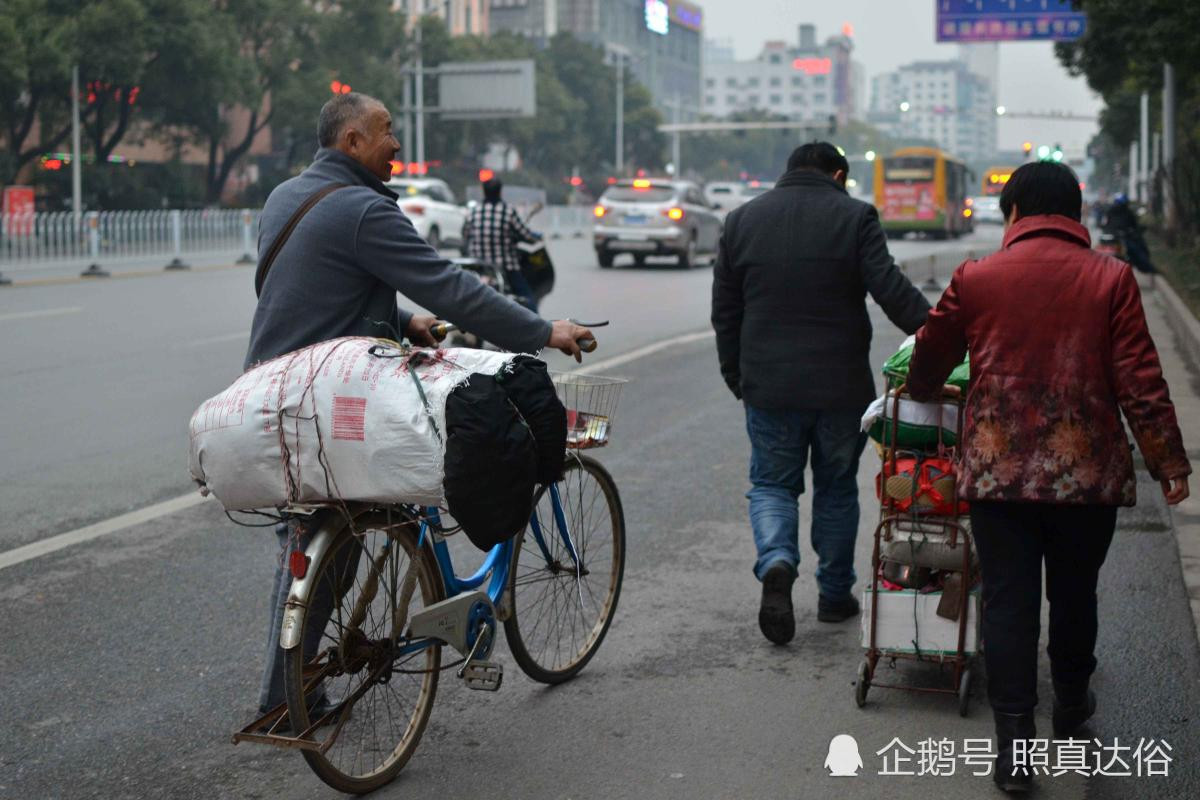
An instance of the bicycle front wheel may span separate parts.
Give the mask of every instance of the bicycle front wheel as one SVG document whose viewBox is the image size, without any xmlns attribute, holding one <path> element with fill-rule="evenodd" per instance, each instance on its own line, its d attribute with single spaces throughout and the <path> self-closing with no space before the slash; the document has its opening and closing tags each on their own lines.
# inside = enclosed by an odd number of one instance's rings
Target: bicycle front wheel
<svg viewBox="0 0 1200 800">
<path fill-rule="evenodd" d="M 393 780 L 415 751 L 428 720 L 436 694 L 440 661 L 440 645 L 405 653 L 403 633 L 414 614 L 442 598 L 444 591 L 434 560 L 427 549 L 417 549 L 417 521 L 410 514 L 374 512 L 355 518 L 353 530 L 343 522 L 324 556 L 309 568 L 315 571 L 303 601 L 300 643 L 286 653 L 285 690 L 292 730 L 297 734 L 319 719 L 315 709 L 340 708 L 325 726 L 312 733 L 312 738 L 330 743 L 325 751 L 301 750 L 309 765 L 323 781 L 338 791 L 357 794 L 370 792 Z"/>
<path fill-rule="evenodd" d="M 561 513 L 566 525 L 566 537 L 558 521 L 553 496 L 548 487 L 540 488 L 531 521 L 514 546 L 509 582 L 512 610 L 505 622 L 506 638 L 515 661 L 530 678 L 550 685 L 566 681 L 582 670 L 600 647 L 613 618 L 621 588 L 625 558 L 625 522 L 617 488 L 610 474 L 594 459 L 570 453 L 562 481 L 557 484 Z M 580 558 L 572 558 L 571 548 Z"/>
</svg>

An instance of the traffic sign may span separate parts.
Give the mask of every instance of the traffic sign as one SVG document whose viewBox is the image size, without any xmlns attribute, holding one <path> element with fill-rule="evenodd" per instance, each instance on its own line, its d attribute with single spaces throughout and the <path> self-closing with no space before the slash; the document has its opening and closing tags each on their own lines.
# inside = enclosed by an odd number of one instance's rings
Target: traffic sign
<svg viewBox="0 0 1200 800">
<path fill-rule="evenodd" d="M 1080 38 L 1086 30 L 1086 13 L 1073 10 L 1070 0 L 937 0 L 936 41 L 941 42 L 1033 41 L 1070 41 Z"/>
</svg>

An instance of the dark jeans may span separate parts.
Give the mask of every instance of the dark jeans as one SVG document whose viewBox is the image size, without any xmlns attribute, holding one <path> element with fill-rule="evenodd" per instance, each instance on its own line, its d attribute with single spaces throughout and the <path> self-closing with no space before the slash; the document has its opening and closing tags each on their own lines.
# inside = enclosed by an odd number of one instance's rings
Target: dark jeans
<svg viewBox="0 0 1200 800">
<path fill-rule="evenodd" d="M 799 563 L 798 532 L 799 522 L 798 499 L 805 489 L 804 472 L 811 452 L 814 490 L 811 535 L 811 544 L 818 557 L 816 576 L 820 594 L 834 601 L 849 596 L 856 578 L 853 563 L 859 515 L 857 470 L 866 437 L 860 430 L 860 411 L 786 411 L 761 409 L 745 404 L 747 428 L 752 448 L 750 467 L 750 516 L 758 555 L 754 571 L 760 581 L 770 565 L 782 561 L 794 570 Z"/>
<path fill-rule="evenodd" d="M 518 296 L 523 304 L 536 313 L 538 306 L 537 300 L 531 287 L 524 275 L 518 270 L 506 270 L 504 274 L 505 281 L 509 290 Z"/>
<path fill-rule="evenodd" d="M 298 523 L 293 521 L 275 526 L 280 546 L 280 561 L 275 574 L 269 606 L 269 623 L 266 661 L 260 688 L 259 708 L 264 713 L 285 701 L 284 677 L 285 651 L 280 647 L 281 629 L 285 607 L 292 581 L 288 558 L 293 549 L 306 550 L 311 539 L 311 531 L 293 529 Z M 330 581 L 324 581 L 319 587 L 307 616 L 304 644 L 306 661 L 314 658 L 322 644 L 321 634 L 325 629 L 334 607 L 334 598 L 344 593 L 345 589 L 337 590 Z M 357 568 L 361 548 L 356 546 L 341 546 L 336 555 L 336 575 L 349 577 Z M 317 687 L 309 696 L 309 706 L 319 702 L 324 695 L 323 687 Z M 329 646 L 330 640 L 325 638 L 323 646 Z M 316 564 L 310 564 L 309 569 L 316 569 Z"/>
<path fill-rule="evenodd" d="M 1076 687 L 1085 687 L 1096 666 L 1094 652 L 1098 628 L 1096 587 L 1099 573 L 1114 534 L 1116 507 L 973 501 L 969 512 L 982 570 L 983 615 L 982 627 L 990 701 L 994 711 L 1019 714 L 1032 712 L 1037 704 L 1037 651 L 1040 627 L 1042 561 L 1046 571 L 1046 595 L 1050 605 L 1048 652 L 1054 681 Z"/>
</svg>

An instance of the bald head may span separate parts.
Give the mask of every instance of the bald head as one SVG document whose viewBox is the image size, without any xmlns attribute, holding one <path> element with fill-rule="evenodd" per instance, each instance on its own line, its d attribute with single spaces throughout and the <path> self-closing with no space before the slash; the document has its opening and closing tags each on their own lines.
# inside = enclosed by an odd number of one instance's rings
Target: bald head
<svg viewBox="0 0 1200 800">
<path fill-rule="evenodd" d="M 391 176 L 391 162 L 399 149 L 399 144 L 392 133 L 392 123 L 390 114 L 382 102 L 368 95 L 352 92 L 336 95 L 322 107 L 318 122 L 318 142 L 321 147 L 336 149 L 356 160 L 381 180 L 385 181 Z"/>
</svg>

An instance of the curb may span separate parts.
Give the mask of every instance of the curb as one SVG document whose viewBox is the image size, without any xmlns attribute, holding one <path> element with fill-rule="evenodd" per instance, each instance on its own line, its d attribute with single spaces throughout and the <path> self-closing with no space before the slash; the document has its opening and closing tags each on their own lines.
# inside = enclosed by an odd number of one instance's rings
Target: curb
<svg viewBox="0 0 1200 800">
<path fill-rule="evenodd" d="M 1176 507 L 1168 509 L 1177 540 L 1184 583 L 1188 596 L 1197 635 L 1200 639 L 1200 496 L 1194 493 Z M 1174 334 L 1193 383 L 1200 379 L 1200 324 L 1171 286 L 1160 278 L 1155 281 L 1155 292 L 1167 324 Z M 1178 393 L 1194 391 L 1190 387 L 1175 387 Z"/>
<path fill-rule="evenodd" d="M 16 279 L 9 282 L 8 288 L 14 289 L 88 283 L 95 282 L 94 278 L 78 276 L 57 276 L 55 277 Z M 111 273 L 105 276 L 110 279 L 124 279 L 143 278 L 177 274 L 181 270 L 158 268 L 156 269 L 142 269 L 124 270 Z M 198 266 L 189 269 L 190 272 L 210 272 L 236 269 L 245 266 L 237 263 Z"/>
</svg>

